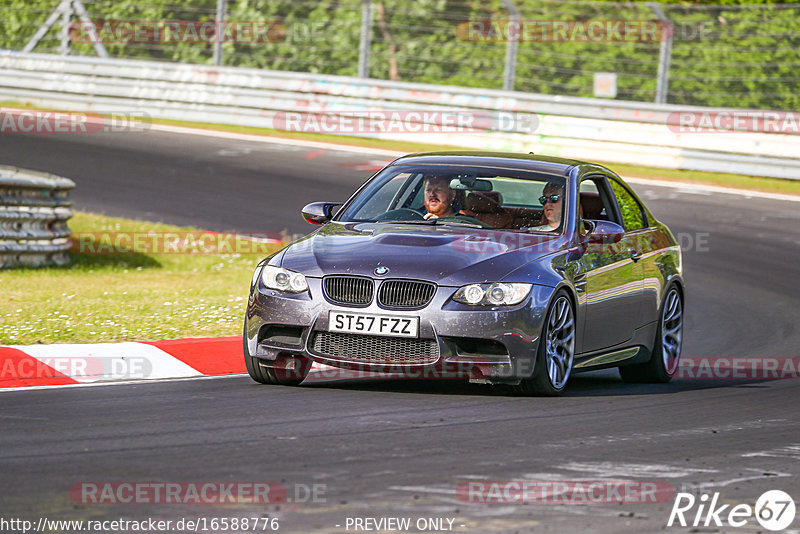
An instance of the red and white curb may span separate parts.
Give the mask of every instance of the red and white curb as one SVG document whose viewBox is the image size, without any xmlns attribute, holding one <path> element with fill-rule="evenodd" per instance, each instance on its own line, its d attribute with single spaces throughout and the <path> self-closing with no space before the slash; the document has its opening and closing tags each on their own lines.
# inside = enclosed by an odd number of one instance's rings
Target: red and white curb
<svg viewBox="0 0 800 534">
<path fill-rule="evenodd" d="M 90 344 L 67 344 L 0 346 L 0 388 L 11 388 L 91 384 L 111 382 L 167 379 L 226 375 L 246 372 L 242 351 L 242 337 L 213 338 L 184 339 L 149 342 L 133 342 Z"/>
<path fill-rule="evenodd" d="M 131 342 L 88 344 L 13 345 L 0 347 L 0 391 L 10 391 L 19 389 L 118 384 L 144 381 L 210 377 L 247 373 L 242 352 L 242 337 L 235 337 L 181 339 L 146 342 Z M 386 376 L 381 374 L 345 370 L 314 363 L 306 381 L 364 378 Z"/>
</svg>

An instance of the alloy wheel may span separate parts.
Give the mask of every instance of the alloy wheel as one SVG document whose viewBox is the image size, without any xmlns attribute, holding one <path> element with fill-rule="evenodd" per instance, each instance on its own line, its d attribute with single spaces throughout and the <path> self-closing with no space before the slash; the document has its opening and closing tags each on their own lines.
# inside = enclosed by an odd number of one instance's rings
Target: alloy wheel
<svg viewBox="0 0 800 534">
<path fill-rule="evenodd" d="M 672 288 L 666 298 L 661 319 L 661 329 L 662 357 L 667 374 L 672 375 L 676 370 L 681 352 L 683 320 L 682 313 L 682 304 L 680 296 L 676 288 Z"/>
<path fill-rule="evenodd" d="M 548 321 L 545 340 L 546 344 L 546 362 L 548 375 L 551 385 L 558 390 L 564 388 L 570 375 L 573 363 L 575 340 L 575 321 L 571 303 L 567 297 L 562 295 L 554 304 Z"/>
</svg>

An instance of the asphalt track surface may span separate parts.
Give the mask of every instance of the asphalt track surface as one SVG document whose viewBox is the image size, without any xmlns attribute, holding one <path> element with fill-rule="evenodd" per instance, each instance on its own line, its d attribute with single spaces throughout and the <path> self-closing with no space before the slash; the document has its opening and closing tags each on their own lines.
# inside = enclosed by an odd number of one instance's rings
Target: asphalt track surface
<svg viewBox="0 0 800 534">
<path fill-rule="evenodd" d="M 488 504 L 464 502 L 455 492 L 460 481 L 565 481 L 615 479 L 659 482 L 700 494 L 719 492 L 722 503 L 751 503 L 767 489 L 782 489 L 800 500 L 800 380 L 679 379 L 665 385 L 623 385 L 613 370 L 574 376 L 564 397 L 552 399 L 512 397 L 506 390 L 454 382 L 334 381 L 295 388 L 256 385 L 247 376 L 0 393 L 0 514 L 4 517 L 82 519 L 270 516 L 280 518 L 280 532 L 343 532 L 350 517 L 451 518 L 454 532 L 764 532 L 753 519 L 744 527 L 665 527 L 674 499 L 656 503 L 540 504 Z M 0 141 L 0 162 L 70 176 L 79 184 L 73 195 L 78 209 L 220 230 L 305 232 L 309 230 L 297 210 L 309 201 L 344 199 L 386 156 L 153 132 L 102 136 L 3 137 Z M 687 289 L 684 358 L 719 357 L 779 358 L 800 356 L 800 203 L 639 185 L 635 188 L 660 220 L 668 224 L 683 243 Z M 286 485 L 291 499 L 295 489 L 322 483 L 325 492 L 314 502 L 290 502 L 275 506 L 109 505 L 74 504 L 67 492 L 78 481 L 274 481 Z"/>
</svg>

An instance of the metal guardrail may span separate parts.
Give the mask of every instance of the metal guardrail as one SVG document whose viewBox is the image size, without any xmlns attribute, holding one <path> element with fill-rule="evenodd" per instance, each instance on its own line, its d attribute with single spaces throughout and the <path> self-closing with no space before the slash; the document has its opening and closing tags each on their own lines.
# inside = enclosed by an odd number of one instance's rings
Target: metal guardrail
<svg viewBox="0 0 800 534">
<path fill-rule="evenodd" d="M 334 115 L 377 110 L 427 111 L 448 109 L 493 113 L 536 114 L 538 126 L 533 132 L 522 129 L 499 131 L 487 128 L 479 132 L 426 134 L 425 141 L 434 144 L 557 155 L 564 157 L 680 169 L 736 173 L 759 176 L 800 179 L 800 135 L 762 132 L 683 132 L 676 128 L 678 114 L 724 111 L 707 108 L 533 94 L 518 92 L 420 84 L 240 68 L 7 52 L 0 54 L 0 100 L 24 100 L 38 105 L 78 111 L 142 113 L 150 117 L 273 128 L 277 114 L 301 111 Z M 413 141 L 421 141 L 420 133 L 406 132 L 353 132 L 346 135 Z"/>
<path fill-rule="evenodd" d="M 69 263 L 70 231 L 66 222 L 72 215 L 70 208 L 69 191 L 75 187 L 75 183 L 69 179 L 49 174 L 6 166 L 0 166 L 0 268 L 19 267 L 36 267 L 52 265 L 64 265 Z"/>
</svg>

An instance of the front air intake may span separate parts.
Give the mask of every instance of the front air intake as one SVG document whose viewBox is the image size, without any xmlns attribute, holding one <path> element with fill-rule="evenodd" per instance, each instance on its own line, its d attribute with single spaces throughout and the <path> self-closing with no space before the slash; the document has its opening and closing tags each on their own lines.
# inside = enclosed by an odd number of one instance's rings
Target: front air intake
<svg viewBox="0 0 800 534">
<path fill-rule="evenodd" d="M 370 364 L 395 365 L 422 365 L 435 363 L 439 358 L 439 350 L 438 343 L 432 339 L 414 339 L 352 334 L 322 331 L 314 332 L 310 349 L 315 353 L 326 358 L 351 362 Z"/>
</svg>

